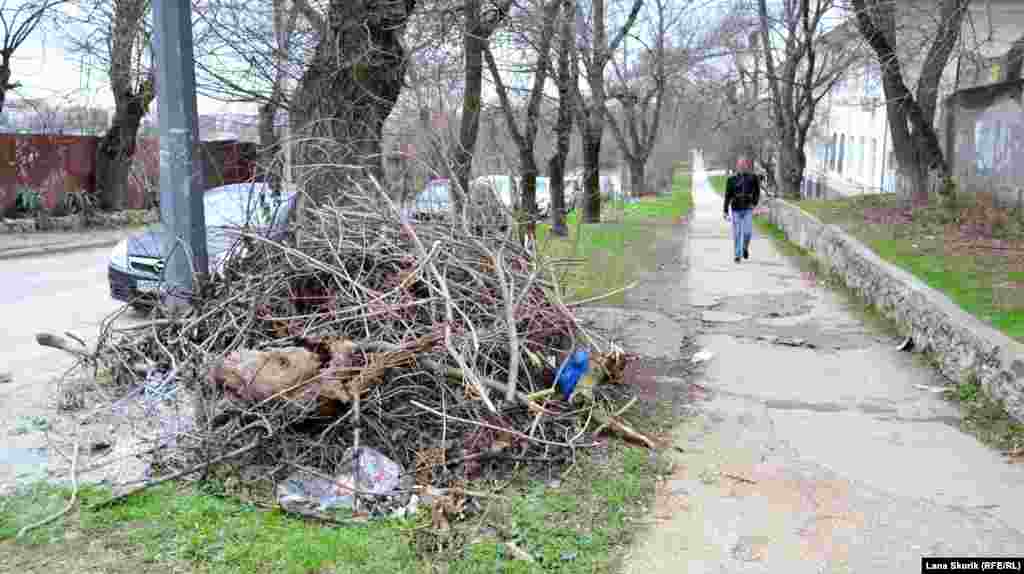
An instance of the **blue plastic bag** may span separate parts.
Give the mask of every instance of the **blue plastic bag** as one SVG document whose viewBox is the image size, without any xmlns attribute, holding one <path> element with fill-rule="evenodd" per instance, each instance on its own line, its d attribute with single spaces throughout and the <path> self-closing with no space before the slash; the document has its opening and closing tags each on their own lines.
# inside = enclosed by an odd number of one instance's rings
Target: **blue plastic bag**
<svg viewBox="0 0 1024 574">
<path fill-rule="evenodd" d="M 585 349 L 578 349 L 566 359 L 560 367 L 556 377 L 556 384 L 561 392 L 565 400 L 569 401 L 576 386 L 589 369 L 589 352 Z"/>
</svg>

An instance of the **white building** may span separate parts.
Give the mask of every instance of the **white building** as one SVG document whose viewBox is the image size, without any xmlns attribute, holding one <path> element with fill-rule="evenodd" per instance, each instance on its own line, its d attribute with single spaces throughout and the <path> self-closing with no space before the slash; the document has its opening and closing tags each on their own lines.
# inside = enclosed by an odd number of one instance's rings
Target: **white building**
<svg viewBox="0 0 1024 574">
<path fill-rule="evenodd" d="M 804 192 L 806 196 L 814 197 L 895 191 L 895 166 L 879 65 L 873 55 L 865 64 L 854 67 L 819 106 L 818 115 L 805 150 L 808 159 Z M 945 70 L 940 90 L 935 126 L 941 132 L 943 124 L 941 103 L 946 96 L 958 89 L 1000 80 L 1004 71 L 1000 59 L 1016 39 L 1024 36 L 1024 3 L 1019 0 L 985 0 L 971 3 L 970 11 L 964 19 L 961 44 L 955 49 Z M 900 5 L 899 20 L 901 61 L 905 81 L 913 94 L 916 88 L 918 72 L 934 27 L 934 18 L 938 18 L 938 0 L 907 0 Z"/>
</svg>

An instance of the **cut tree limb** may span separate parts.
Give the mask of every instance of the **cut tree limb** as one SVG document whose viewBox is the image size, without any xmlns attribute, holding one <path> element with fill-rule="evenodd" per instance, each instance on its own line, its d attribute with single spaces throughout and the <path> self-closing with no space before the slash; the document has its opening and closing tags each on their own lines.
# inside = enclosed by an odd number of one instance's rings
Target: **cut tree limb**
<svg viewBox="0 0 1024 574">
<path fill-rule="evenodd" d="M 39 345 L 53 348 L 64 351 L 78 358 L 84 359 L 91 357 L 92 353 L 89 352 L 87 348 L 74 346 L 66 339 L 58 335 L 50 333 L 37 333 L 36 340 Z"/>
</svg>

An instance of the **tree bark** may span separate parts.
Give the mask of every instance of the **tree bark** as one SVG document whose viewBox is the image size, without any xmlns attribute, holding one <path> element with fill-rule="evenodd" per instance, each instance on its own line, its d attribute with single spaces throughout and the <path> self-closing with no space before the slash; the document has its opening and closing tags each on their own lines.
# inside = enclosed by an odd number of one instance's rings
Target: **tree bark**
<svg viewBox="0 0 1024 574">
<path fill-rule="evenodd" d="M 470 177 L 476 142 L 478 138 L 483 84 L 483 55 L 493 28 L 484 24 L 482 20 L 480 0 L 467 0 L 465 5 L 464 52 L 465 72 L 459 142 L 452 155 L 456 185 L 452 187 L 452 207 L 456 213 L 462 213 L 463 199 L 469 197 L 470 189 Z"/>
<path fill-rule="evenodd" d="M 582 130 L 582 141 L 584 168 L 583 200 L 581 217 L 583 223 L 600 223 L 601 209 L 600 182 L 600 172 L 601 132 L 593 133 L 592 129 Z"/>
<path fill-rule="evenodd" d="M 593 27 L 593 37 L 588 60 L 586 64 L 588 84 L 590 89 L 590 104 L 580 113 L 580 124 L 583 143 L 583 156 L 586 175 L 582 219 L 584 223 L 600 223 L 601 212 L 600 179 L 599 175 L 601 140 L 605 126 L 606 108 L 606 94 L 604 78 L 605 70 L 610 59 L 635 22 L 644 0 L 635 0 L 623 26 L 612 41 L 608 41 L 606 22 L 606 0 L 591 0 L 591 20 Z M 577 99 L 582 107 L 583 100 L 577 91 Z"/>
<path fill-rule="evenodd" d="M 572 92 L 570 87 L 577 77 L 570 70 L 574 40 L 573 35 L 573 25 L 575 18 L 574 4 L 572 0 L 563 0 L 561 4 L 562 13 L 559 28 L 559 36 L 560 40 L 558 52 L 557 86 L 559 94 L 559 102 L 558 113 L 555 127 L 556 143 L 555 151 L 548 163 L 548 174 L 551 181 L 551 196 L 550 213 L 553 235 L 567 237 L 565 189 L 565 166 L 570 147 L 570 140 L 572 129 Z"/>
<path fill-rule="evenodd" d="M 7 92 L 16 87 L 10 83 L 12 72 L 10 64 L 10 56 L 6 55 L 0 54 L 0 112 L 2 112 L 5 104 Z"/>
<path fill-rule="evenodd" d="M 309 165 L 311 172 L 302 174 L 307 194 L 316 203 L 321 203 L 331 196 L 343 193 L 353 177 L 360 179 L 371 176 L 383 181 L 381 146 L 382 129 L 402 90 L 406 64 L 405 51 L 401 43 L 404 27 L 416 4 L 416 0 L 387 1 L 383 0 L 330 0 L 327 16 L 315 51 L 294 95 L 292 103 L 292 121 L 295 134 L 306 139 L 295 147 L 295 164 L 304 172 Z"/>
<path fill-rule="evenodd" d="M 640 197 L 646 195 L 647 191 L 646 180 L 646 158 L 632 157 L 629 159 L 630 173 L 630 185 L 632 197 Z"/>
<path fill-rule="evenodd" d="M 1006 81 L 1016 81 L 1021 79 L 1022 71 L 1022 67 L 1024 67 L 1024 35 L 1015 41 L 1005 56 L 1006 73 L 1005 77 Z"/>
<path fill-rule="evenodd" d="M 802 147 L 790 142 L 783 141 L 780 146 L 780 159 L 779 166 L 781 171 L 780 176 L 780 185 L 783 196 L 792 199 L 799 199 L 801 195 L 803 177 L 806 166 L 806 156 Z"/>
</svg>

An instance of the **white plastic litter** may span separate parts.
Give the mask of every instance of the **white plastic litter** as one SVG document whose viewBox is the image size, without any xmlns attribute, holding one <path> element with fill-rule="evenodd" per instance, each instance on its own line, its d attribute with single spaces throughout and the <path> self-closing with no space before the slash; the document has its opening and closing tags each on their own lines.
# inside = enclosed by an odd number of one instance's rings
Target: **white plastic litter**
<svg viewBox="0 0 1024 574">
<path fill-rule="evenodd" d="M 279 504 L 287 511 L 307 515 L 343 508 L 353 508 L 353 490 L 380 495 L 387 495 L 397 489 L 402 471 L 401 466 L 375 449 L 365 447 L 359 449 L 358 456 L 353 456 L 351 448 L 344 454 L 348 462 L 343 464 L 335 480 L 331 480 L 300 471 L 293 474 L 285 481 L 279 484 L 277 491 Z M 359 467 L 358 483 L 353 475 L 354 465 Z"/>
<path fill-rule="evenodd" d="M 710 360 L 714 357 L 714 353 L 708 350 L 701 350 L 692 356 L 691 363 L 696 364 L 706 362 Z"/>
</svg>

